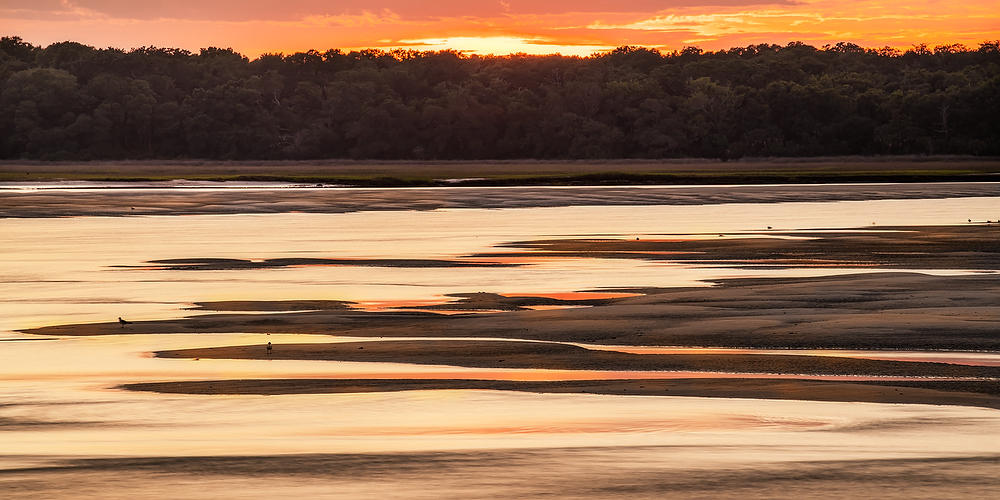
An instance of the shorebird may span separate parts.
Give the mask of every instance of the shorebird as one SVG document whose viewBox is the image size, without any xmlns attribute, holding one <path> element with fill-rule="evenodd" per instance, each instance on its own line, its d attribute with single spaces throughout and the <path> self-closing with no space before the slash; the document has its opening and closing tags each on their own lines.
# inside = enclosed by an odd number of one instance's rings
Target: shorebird
<svg viewBox="0 0 1000 500">
<path fill-rule="evenodd" d="M 119 316 L 118 321 L 123 329 L 127 324 L 133 323 L 132 322 L 124 320 L 121 316 L 120 318 Z"/>
</svg>

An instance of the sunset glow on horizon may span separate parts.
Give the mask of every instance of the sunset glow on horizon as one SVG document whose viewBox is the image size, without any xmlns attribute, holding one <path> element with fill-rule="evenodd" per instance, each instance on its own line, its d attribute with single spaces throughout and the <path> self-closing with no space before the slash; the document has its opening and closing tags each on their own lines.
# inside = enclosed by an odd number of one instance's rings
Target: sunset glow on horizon
<svg viewBox="0 0 1000 500">
<path fill-rule="evenodd" d="M 69 40 L 99 47 L 134 48 L 144 46 L 176 47 L 195 51 L 208 46 L 230 47 L 252 58 L 264 53 L 290 53 L 312 49 L 378 49 L 453 50 L 482 54 L 559 54 L 584 56 L 628 44 L 673 51 L 689 45 L 712 50 L 763 43 L 785 44 L 794 40 L 818 46 L 845 41 L 868 47 L 890 46 L 902 50 L 918 44 L 936 45 L 959 43 L 975 48 L 981 42 L 1000 38 L 1000 11 L 993 0 L 976 0 L 960 3 L 926 0 L 904 4 L 875 0 L 689 0 L 547 1 L 503 0 L 476 2 L 445 0 L 416 3 L 399 0 L 346 1 L 294 0 L 279 3 L 256 0 L 134 2 L 123 0 L 38 0 L 5 2 L 0 8 L 0 25 L 5 36 L 20 36 L 27 42 L 44 45 Z"/>
</svg>

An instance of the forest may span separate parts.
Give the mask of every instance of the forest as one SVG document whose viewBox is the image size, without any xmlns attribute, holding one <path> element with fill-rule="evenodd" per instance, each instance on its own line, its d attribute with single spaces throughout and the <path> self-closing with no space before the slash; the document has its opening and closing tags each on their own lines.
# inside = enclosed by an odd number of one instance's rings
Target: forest
<svg viewBox="0 0 1000 500">
<path fill-rule="evenodd" d="M 449 51 L 313 50 L 291 54 L 265 54 L 253 60 L 230 49 L 206 48 L 196 52 L 173 48 L 101 49 L 69 41 L 38 47 L 15 36 L 0 38 L 0 159 L 77 160 L 148 159 L 377 159 L 398 160 L 716 158 L 918 154 L 1000 155 L 1000 41 L 983 42 L 979 47 L 917 45 L 908 50 L 866 48 L 844 42 L 817 48 L 803 43 L 750 46 L 712 52 L 693 47 L 669 53 L 629 45 L 588 57 L 511 55 L 485 56 Z"/>
</svg>

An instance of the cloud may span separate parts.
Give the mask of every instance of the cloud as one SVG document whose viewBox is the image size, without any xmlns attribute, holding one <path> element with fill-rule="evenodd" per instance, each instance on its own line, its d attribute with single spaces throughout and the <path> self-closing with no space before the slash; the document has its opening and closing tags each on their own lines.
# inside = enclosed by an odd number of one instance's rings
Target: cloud
<svg viewBox="0 0 1000 500">
<path fill-rule="evenodd" d="M 6 6 L 0 8 L 5 17 L 16 17 L 17 11 L 31 16 L 101 15 L 116 19 L 137 20 L 178 19 L 207 21 L 290 21 L 313 17 L 331 17 L 389 11 L 405 19 L 424 20 L 436 18 L 493 17 L 508 15 L 546 15 L 570 13 L 591 13 L 658 12 L 671 9 L 694 6 L 773 5 L 792 4 L 794 0 L 760 0 L 756 2 L 741 0 L 558 0 L 546 1 L 524 0 L 477 1 L 459 0 L 443 0 L 416 2 L 408 0 L 289 0 L 278 2 L 271 0 L 145 0 L 40 0 L 34 1 L 5 2 Z"/>
<path fill-rule="evenodd" d="M 552 0 L 445 0 L 420 2 L 397 0 L 215 0 L 145 0 L 39 0 L 31 1 L 4 1 L 0 6 L 0 26 L 30 42 L 42 45 L 69 39 L 97 46 L 133 47 L 151 45 L 192 49 L 210 46 L 232 47 L 252 57 L 265 52 L 336 48 L 447 48 L 485 53 L 509 52 L 586 54 L 627 44 L 674 50 L 690 44 L 710 50 L 761 43 L 785 43 L 798 40 L 818 45 L 847 41 L 866 46 L 961 43 L 974 47 L 983 40 L 1000 38 L 1000 16 L 993 0 L 969 0 L 942 8 L 939 0 L 900 3 L 886 0 L 666 0 Z"/>
</svg>

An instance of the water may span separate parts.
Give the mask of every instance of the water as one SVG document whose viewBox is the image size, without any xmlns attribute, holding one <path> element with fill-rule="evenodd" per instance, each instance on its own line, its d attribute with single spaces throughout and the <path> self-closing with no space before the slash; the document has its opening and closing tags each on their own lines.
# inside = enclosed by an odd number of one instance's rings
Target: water
<svg viewBox="0 0 1000 500">
<path fill-rule="evenodd" d="M 555 294 L 608 287 L 705 286 L 701 279 L 838 274 L 844 269 L 721 269 L 660 262 L 590 259 L 539 260 L 521 268 L 398 268 L 323 266 L 259 270 L 175 271 L 117 268 L 170 258 L 431 258 L 463 260 L 503 242 L 580 236 L 649 237 L 670 233 L 735 237 L 770 226 L 778 230 L 886 225 L 953 224 L 997 209 L 1000 198 L 953 199 L 684 206 L 593 206 L 340 213 L 0 219 L 0 485 L 12 496 L 227 498 L 236 487 L 254 499 L 290 493 L 329 498 L 453 496 L 471 498 L 658 496 L 668 490 L 691 496 L 753 496 L 741 487 L 773 499 L 797 492 L 812 496 L 841 492 L 868 494 L 849 470 L 863 466 L 884 472 L 877 482 L 922 472 L 954 486 L 938 493 L 990 491 L 982 473 L 958 482 L 966 473 L 995 468 L 1000 412 L 988 408 L 766 400 L 510 393 L 491 391 L 421 391 L 363 394 L 262 396 L 165 395 L 118 390 L 118 384 L 147 381 L 311 377 L 418 378 L 422 377 L 534 379 L 641 375 L 519 370 L 485 370 L 384 363 L 156 359 L 148 354 L 154 350 L 266 342 L 261 334 L 115 336 L 43 340 L 14 330 L 55 324 L 182 317 L 203 312 L 185 310 L 195 301 L 324 299 L 353 301 L 374 309 L 446 301 L 445 293 Z M 996 366 L 996 353 L 873 353 L 834 351 L 817 354 L 882 359 L 942 360 Z M 77 459 L 125 459 L 38 473 L 22 469 Z M 148 469 L 129 461 L 138 457 L 207 457 L 189 468 L 189 459 Z M 275 343 L 324 341 L 313 336 L 271 334 Z M 804 473 L 789 484 L 788 470 Z M 819 463 L 833 475 L 813 473 Z M 109 490 L 111 479 L 125 489 Z"/>
<path fill-rule="evenodd" d="M 500 293 L 554 293 L 605 287 L 654 286 L 703 286 L 703 279 L 752 276 L 793 276 L 844 273 L 843 269 L 794 269 L 774 271 L 699 268 L 683 264 L 612 259 L 540 259 L 529 266 L 514 268 L 441 268 L 307 267 L 241 271 L 172 272 L 113 268 L 117 265 L 139 266 L 151 260 L 178 258 L 456 258 L 493 249 L 499 243 L 544 238 L 594 236 L 651 237 L 665 233 L 730 234 L 763 230 L 769 225 L 778 230 L 885 225 L 960 223 L 970 214 L 995 212 L 998 198 L 962 198 L 954 199 L 775 204 L 738 204 L 695 206 L 586 206 L 504 209 L 467 209 L 329 214 L 279 214 L 21 219 L 0 219 L 0 280 L 9 285 L 0 289 L 0 332 L 49 324 L 109 321 L 121 316 L 139 320 L 182 316 L 186 305 L 196 301 L 233 300 L 328 299 L 391 304 L 442 300 L 443 294 L 482 291 Z"/>
</svg>

